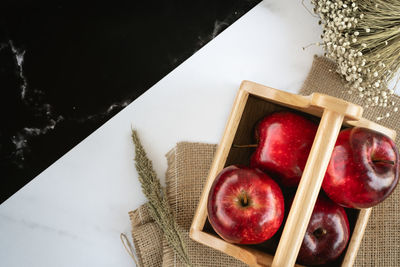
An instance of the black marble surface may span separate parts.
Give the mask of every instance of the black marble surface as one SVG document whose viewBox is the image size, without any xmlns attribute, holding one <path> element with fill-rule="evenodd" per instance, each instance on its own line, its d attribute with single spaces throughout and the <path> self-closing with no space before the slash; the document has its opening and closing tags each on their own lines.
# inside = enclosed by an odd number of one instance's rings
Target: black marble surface
<svg viewBox="0 0 400 267">
<path fill-rule="evenodd" d="M 169 1 L 129 1 L 121 2 L 111 1 L 107 4 L 74 4 L 69 1 L 54 1 L 49 4 L 45 4 L 38 1 L 13 2 L 0 4 L 0 115 L 1 120 L 0 135 L 0 203 L 5 200 L 113 116 L 258 3 L 260 0 L 184 1 Z"/>
</svg>

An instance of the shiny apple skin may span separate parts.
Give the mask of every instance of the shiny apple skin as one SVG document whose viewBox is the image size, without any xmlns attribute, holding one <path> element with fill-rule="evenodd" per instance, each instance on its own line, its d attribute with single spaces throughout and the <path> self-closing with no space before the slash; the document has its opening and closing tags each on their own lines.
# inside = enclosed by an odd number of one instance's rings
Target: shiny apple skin
<svg viewBox="0 0 400 267">
<path fill-rule="evenodd" d="M 292 112 L 283 111 L 273 113 L 267 116 L 256 126 L 255 133 L 258 142 L 258 146 L 256 150 L 252 155 L 250 163 L 251 167 L 256 167 L 270 174 L 279 180 L 282 185 L 289 187 L 297 186 L 300 180 L 317 131 L 318 125 L 302 116 Z"/>
<path fill-rule="evenodd" d="M 332 154 L 322 186 L 327 195 L 334 201 L 343 206 L 353 208 L 368 208 L 377 205 L 389 196 L 393 191 L 398 183 L 399 175 L 399 153 L 393 141 L 388 137 L 382 134 L 372 130 L 364 128 L 355 127 L 341 131 L 339 135 Z M 375 160 L 380 160 L 393 161 L 394 164 L 382 162 L 376 163 Z"/>
<path fill-rule="evenodd" d="M 332 261 L 339 257 L 346 247 L 350 236 L 350 229 L 347 215 L 343 207 L 338 205 L 326 197 L 320 195 L 317 200 L 308 226 L 297 259 L 300 264 L 309 265 L 318 265 L 327 263 Z M 321 231 L 326 231 L 326 234 L 321 234 Z"/>
<path fill-rule="evenodd" d="M 223 169 L 216 178 L 211 188 L 208 199 L 208 218 L 214 230 L 225 240 L 231 243 L 244 244 L 257 244 L 266 241 L 274 235 L 281 225 L 284 215 L 284 201 L 281 189 L 275 181 L 271 179 L 268 175 L 259 170 L 240 166 L 233 165 Z M 243 205 L 243 198 L 245 194 L 248 201 L 246 206 Z"/>
</svg>

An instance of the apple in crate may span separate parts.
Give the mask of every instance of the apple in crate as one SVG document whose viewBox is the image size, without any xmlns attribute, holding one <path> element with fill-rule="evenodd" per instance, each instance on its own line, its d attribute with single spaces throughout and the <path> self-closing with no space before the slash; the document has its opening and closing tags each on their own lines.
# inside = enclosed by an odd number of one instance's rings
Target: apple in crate
<svg viewBox="0 0 400 267">
<path fill-rule="evenodd" d="M 256 151 L 252 154 L 250 166 L 261 169 L 279 179 L 282 185 L 291 187 L 298 185 L 304 169 L 318 126 L 317 124 L 298 114 L 292 112 L 284 111 L 270 114 L 261 120 L 256 127 L 255 134 L 258 144 Z"/>
<path fill-rule="evenodd" d="M 208 218 L 214 230 L 225 240 L 232 243 L 243 244 L 258 244 L 272 237 L 277 231 L 281 225 L 284 215 L 284 201 L 281 189 L 275 181 L 266 174 L 259 170 L 241 166 L 232 165 L 223 169 L 216 178 L 209 192 L 207 210 L 208 208 Z"/>
<path fill-rule="evenodd" d="M 348 219 L 344 208 L 335 203 L 323 195 L 320 195 L 317 200 L 304 237 L 298 256 L 297 261 L 302 264 L 307 265 L 318 265 L 327 263 L 332 261 L 339 257 L 346 247 L 349 240 L 350 231 Z"/>
<path fill-rule="evenodd" d="M 347 129 L 341 131 L 336 142 L 327 170 L 322 186 L 327 195 L 334 201 L 343 206 L 353 208 L 368 208 L 376 205 L 384 200 L 392 193 L 398 182 L 399 177 L 399 153 L 393 141 L 388 137 L 378 132 L 365 128 L 356 127 Z"/>
</svg>

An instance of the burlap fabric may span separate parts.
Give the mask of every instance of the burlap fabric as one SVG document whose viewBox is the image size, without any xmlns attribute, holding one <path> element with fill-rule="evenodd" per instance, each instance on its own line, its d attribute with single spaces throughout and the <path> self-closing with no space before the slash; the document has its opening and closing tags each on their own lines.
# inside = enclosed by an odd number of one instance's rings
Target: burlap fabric
<svg viewBox="0 0 400 267">
<path fill-rule="evenodd" d="M 168 162 L 168 169 L 166 173 L 166 191 L 169 202 L 179 225 L 183 231 L 190 259 L 195 266 L 226 266 L 233 267 L 245 265 L 233 258 L 190 240 L 188 233 L 193 216 L 216 149 L 216 145 L 181 142 L 166 155 Z M 399 199 L 400 189 L 398 188 L 386 201 L 374 208 L 360 249 L 354 266 L 400 266 L 400 210 Z M 136 210 L 129 213 L 132 225 L 132 236 L 140 267 L 175 266 L 183 266 L 174 252 L 168 245 L 163 237 L 161 232 L 148 213 L 145 204 Z M 342 81 L 335 72 L 335 64 L 322 57 L 315 57 L 311 70 L 301 90 L 301 94 L 307 95 L 313 92 L 320 92 L 344 99 L 354 103 L 359 103 L 359 98 L 355 95 L 349 95 L 344 89 Z M 396 113 L 387 119 L 380 121 L 379 123 L 394 129 L 400 134 L 400 114 Z M 364 117 L 372 120 L 384 112 L 378 108 L 365 110 Z M 396 144 L 400 147 L 398 140 Z"/>
<path fill-rule="evenodd" d="M 162 257 L 163 247 L 162 243 L 163 239 L 163 234 L 161 230 L 158 226 L 153 220 L 147 210 L 146 204 L 140 207 L 134 211 L 129 212 L 129 216 L 131 221 L 132 229 L 132 237 L 135 248 L 135 250 L 140 266 L 162 266 Z"/>
</svg>

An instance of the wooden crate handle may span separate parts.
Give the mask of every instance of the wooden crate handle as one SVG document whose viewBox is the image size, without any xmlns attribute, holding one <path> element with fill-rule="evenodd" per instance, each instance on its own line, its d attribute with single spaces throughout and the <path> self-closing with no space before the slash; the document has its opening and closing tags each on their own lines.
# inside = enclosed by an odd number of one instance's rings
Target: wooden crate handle
<svg viewBox="0 0 400 267">
<path fill-rule="evenodd" d="M 321 118 L 319 126 L 299 185 L 288 216 L 275 256 L 273 260 L 272 267 L 279 267 L 294 266 L 300 248 L 318 195 L 335 143 L 344 119 L 344 114 L 329 109 L 325 109 Z"/>
</svg>

